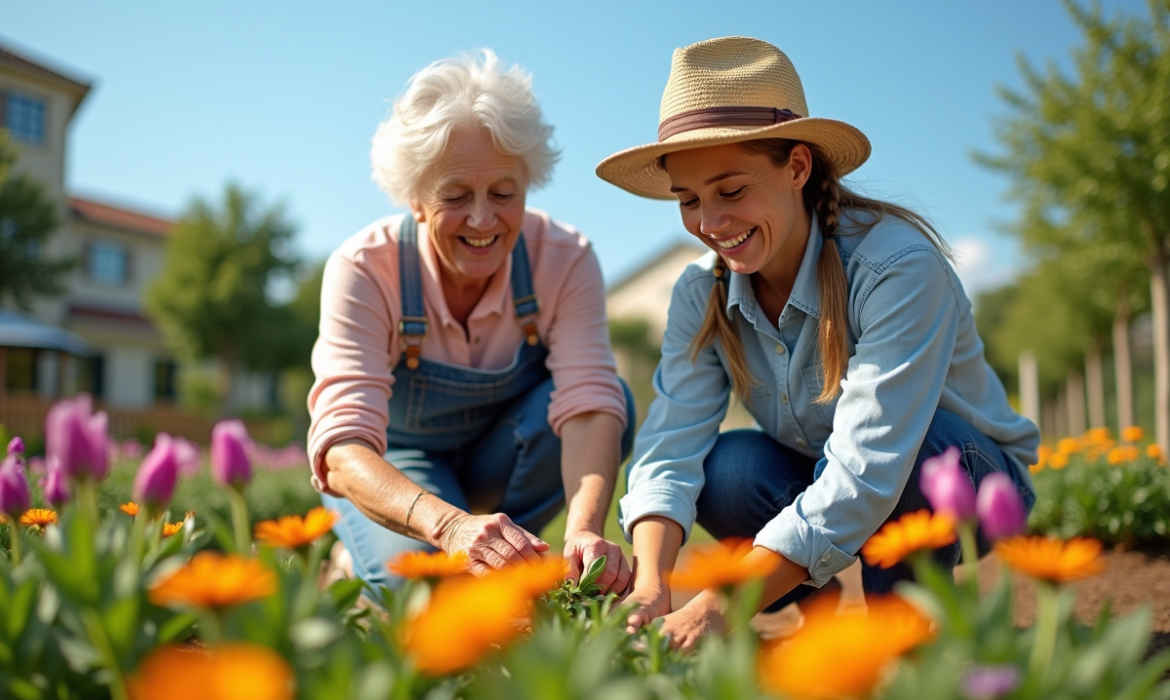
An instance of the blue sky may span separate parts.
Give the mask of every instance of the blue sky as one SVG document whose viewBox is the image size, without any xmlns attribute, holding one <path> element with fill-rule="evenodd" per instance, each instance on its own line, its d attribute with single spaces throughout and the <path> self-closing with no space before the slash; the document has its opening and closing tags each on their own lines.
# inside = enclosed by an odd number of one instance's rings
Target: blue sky
<svg viewBox="0 0 1170 700">
<path fill-rule="evenodd" d="M 593 176 L 595 164 L 614 151 L 654 140 L 660 99 L 674 48 L 707 38 L 740 34 L 768 40 L 789 54 L 803 80 L 811 114 L 849 121 L 870 136 L 874 155 L 850 180 L 863 191 L 918 208 L 936 221 L 961 254 L 960 269 L 969 287 L 984 288 L 1010 277 L 1024 263 L 1013 242 L 995 233 L 997 221 L 1011 218 L 1006 179 L 971 162 L 972 150 L 995 150 L 993 119 L 1006 112 L 995 86 L 1018 86 L 1017 52 L 1036 62 L 1057 61 L 1064 65 L 1079 36 L 1058 0 L 955 2 L 629 2 L 253 2 L 162 3 L 0 0 L 0 43 L 95 84 L 73 123 L 67 177 L 70 191 L 168 216 L 177 215 L 192 196 L 217 197 L 226 181 L 235 180 L 272 202 L 283 202 L 299 229 L 298 247 L 307 258 L 322 258 L 361 226 L 395 210 L 369 179 L 368 149 L 372 133 L 412 74 L 434 60 L 473 48 L 492 47 L 505 61 L 526 67 L 564 155 L 549 187 L 529 195 L 529 204 L 579 228 L 593 241 L 608 280 L 613 281 L 685 235 L 675 205 L 630 196 Z M 1141 0 L 1108 0 L 1106 9 L 1145 13 Z"/>
</svg>

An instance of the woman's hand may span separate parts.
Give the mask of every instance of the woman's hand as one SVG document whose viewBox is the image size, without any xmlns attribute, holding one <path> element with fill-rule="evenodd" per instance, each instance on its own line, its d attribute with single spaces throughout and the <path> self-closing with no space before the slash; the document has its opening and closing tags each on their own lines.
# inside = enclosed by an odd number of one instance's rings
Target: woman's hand
<svg viewBox="0 0 1170 700">
<path fill-rule="evenodd" d="M 644 585 L 635 587 L 633 591 L 621 602 L 625 604 L 633 604 L 637 605 L 627 618 L 627 632 L 633 634 L 641 627 L 648 624 L 655 619 L 671 613 L 670 591 L 660 585 Z"/>
<path fill-rule="evenodd" d="M 621 594 L 627 589 L 631 576 L 631 571 L 623 552 L 617 544 L 610 542 L 593 532 L 582 530 L 567 536 L 564 549 L 564 557 L 569 565 L 568 579 L 579 581 L 592 562 L 603 556 L 607 557 L 605 569 L 596 581 L 600 588 L 601 595 L 610 592 Z"/>
<path fill-rule="evenodd" d="M 677 649 L 688 650 L 692 649 L 704 635 L 711 633 L 723 635 L 727 632 L 726 619 L 719 603 L 719 595 L 712 590 L 702 592 L 680 609 L 665 616 L 662 627 L 662 633 L 669 636 L 672 646 Z"/>
<path fill-rule="evenodd" d="M 438 546 L 449 555 L 464 551 L 469 558 L 468 569 L 475 576 L 484 576 L 492 570 L 526 562 L 538 563 L 542 560 L 538 553 L 548 551 L 549 545 L 539 538 L 516 525 L 505 514 L 475 515 L 459 512 L 450 517 L 443 525 L 438 540 Z"/>
</svg>

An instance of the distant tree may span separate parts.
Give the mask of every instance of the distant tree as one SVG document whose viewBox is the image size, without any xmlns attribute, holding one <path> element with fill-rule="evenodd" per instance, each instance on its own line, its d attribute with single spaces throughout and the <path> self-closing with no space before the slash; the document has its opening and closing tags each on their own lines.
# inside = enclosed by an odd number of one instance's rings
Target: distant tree
<svg viewBox="0 0 1170 700">
<path fill-rule="evenodd" d="M 255 196 L 230 183 L 218 205 L 196 197 L 178 220 L 169 241 L 163 269 L 147 293 L 147 311 L 162 326 L 179 352 L 194 359 L 217 357 L 221 365 L 221 398 L 226 401 L 232 371 L 241 365 L 257 367 L 256 347 L 271 347 L 273 329 L 279 327 L 281 311 L 269 300 L 268 289 L 275 276 L 291 273 L 298 263 L 291 246 L 295 230 L 279 206 L 262 208 Z"/>
<path fill-rule="evenodd" d="M 59 222 L 55 206 L 45 193 L 42 185 L 28 175 L 14 175 L 12 171 L 18 152 L 9 144 L 7 129 L 0 129 L 0 304 L 10 301 L 22 309 L 28 309 L 35 298 L 57 296 L 64 290 L 62 277 L 77 264 L 73 259 L 47 259 L 42 253 L 46 243 L 57 228 Z"/>
<path fill-rule="evenodd" d="M 649 405 L 656 396 L 653 384 L 653 376 L 661 356 L 661 347 L 652 341 L 649 322 L 642 318 L 610 319 L 609 326 L 611 344 L 622 365 L 620 369 L 634 396 L 638 426 L 645 419 Z"/>
<path fill-rule="evenodd" d="M 1066 76 L 1053 64 L 1042 71 L 1020 58 L 1025 87 L 1022 91 L 1000 91 L 1013 113 L 1001 122 L 997 135 L 1007 152 L 1001 156 L 982 156 L 981 161 L 1010 174 L 1014 181 L 1013 193 L 1023 204 L 1023 217 L 1017 229 L 1028 246 L 1077 248 L 1086 256 L 1106 245 L 1125 249 L 1115 258 L 1141 261 L 1148 268 L 1154 332 L 1156 388 L 1156 437 L 1163 450 L 1170 450 L 1170 281 L 1167 269 L 1170 257 L 1170 0 L 1148 0 L 1149 17 L 1105 17 L 1097 4 L 1086 9 L 1068 0 L 1064 3 L 1084 36 L 1084 45 L 1074 51 L 1074 75 Z M 1106 284 L 1106 280 L 1085 280 L 1079 284 Z"/>
</svg>

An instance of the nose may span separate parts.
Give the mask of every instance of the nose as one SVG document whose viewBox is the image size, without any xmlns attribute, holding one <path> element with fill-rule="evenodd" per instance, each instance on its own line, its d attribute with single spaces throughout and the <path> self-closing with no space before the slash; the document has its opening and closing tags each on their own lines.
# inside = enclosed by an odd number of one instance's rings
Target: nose
<svg viewBox="0 0 1170 700">
<path fill-rule="evenodd" d="M 478 231 L 486 231 L 492 227 L 496 221 L 496 216 L 495 211 L 490 202 L 485 198 L 477 197 L 471 208 L 467 221 L 468 226 Z"/>
<path fill-rule="evenodd" d="M 705 206 L 701 208 L 700 217 L 700 232 L 705 235 L 710 236 L 714 236 L 727 227 L 730 221 L 731 217 L 722 212 L 718 207 Z"/>
</svg>

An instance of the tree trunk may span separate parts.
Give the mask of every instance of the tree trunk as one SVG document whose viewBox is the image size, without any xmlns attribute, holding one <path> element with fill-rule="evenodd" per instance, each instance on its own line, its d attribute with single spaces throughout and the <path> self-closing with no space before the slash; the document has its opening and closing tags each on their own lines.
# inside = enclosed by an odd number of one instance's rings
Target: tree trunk
<svg viewBox="0 0 1170 700">
<path fill-rule="evenodd" d="M 1055 432 L 1057 438 L 1069 437 L 1070 433 L 1068 419 L 1069 414 L 1067 406 L 1067 387 L 1058 390 L 1055 402 Z"/>
<path fill-rule="evenodd" d="M 1040 396 L 1037 358 L 1033 351 L 1027 350 L 1020 353 L 1019 360 L 1019 384 L 1020 402 L 1022 414 L 1036 425 L 1041 426 Z"/>
<path fill-rule="evenodd" d="M 1041 402 L 1041 434 L 1043 439 L 1053 439 L 1058 436 L 1057 425 L 1057 407 L 1054 399 L 1050 398 Z"/>
<path fill-rule="evenodd" d="M 1159 245 L 1151 261 L 1151 297 L 1153 322 L 1155 373 L 1155 430 L 1156 440 L 1163 454 L 1170 454 L 1170 299 L 1168 299 L 1167 260 L 1166 251 Z"/>
<path fill-rule="evenodd" d="M 1066 378 L 1066 405 L 1068 413 L 1068 429 L 1071 436 L 1080 436 L 1086 431 L 1085 416 L 1085 383 L 1084 376 L 1078 371 L 1070 371 Z"/>
<path fill-rule="evenodd" d="M 1118 431 L 1134 425 L 1132 373 L 1132 362 L 1130 344 L 1130 308 L 1127 300 L 1120 299 L 1113 319 L 1112 330 L 1117 399 Z"/>
<path fill-rule="evenodd" d="M 1088 400 L 1088 409 L 1090 428 L 1103 428 L 1107 426 L 1106 419 L 1103 363 L 1101 353 L 1101 344 L 1099 339 L 1094 338 L 1089 345 L 1086 356 L 1086 377 Z"/>
</svg>

